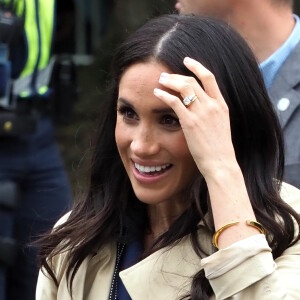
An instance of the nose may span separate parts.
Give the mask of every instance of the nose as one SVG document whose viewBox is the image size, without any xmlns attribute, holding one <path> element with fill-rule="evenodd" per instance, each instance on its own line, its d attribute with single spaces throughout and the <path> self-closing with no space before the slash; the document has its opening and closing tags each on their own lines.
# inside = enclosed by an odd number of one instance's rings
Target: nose
<svg viewBox="0 0 300 300">
<path fill-rule="evenodd" d="M 139 157 L 145 157 L 152 156 L 156 154 L 160 151 L 160 144 L 159 137 L 155 131 L 152 127 L 145 125 L 147 126 L 138 126 L 141 127 L 137 129 L 132 139 L 131 145 L 131 149 L 134 154 Z"/>
</svg>

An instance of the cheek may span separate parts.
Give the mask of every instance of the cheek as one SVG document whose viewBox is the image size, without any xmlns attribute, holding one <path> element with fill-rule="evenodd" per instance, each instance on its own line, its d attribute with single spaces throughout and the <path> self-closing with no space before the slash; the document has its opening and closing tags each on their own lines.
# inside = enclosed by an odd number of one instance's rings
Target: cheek
<svg viewBox="0 0 300 300">
<path fill-rule="evenodd" d="M 122 120 L 118 117 L 117 120 L 115 130 L 115 138 L 117 147 L 120 153 L 121 150 L 122 151 L 128 142 L 128 135 L 127 130 L 126 130 Z"/>
<path fill-rule="evenodd" d="M 183 162 L 183 166 L 186 167 L 193 172 L 194 172 L 194 168 L 196 170 L 197 168 L 193 158 L 190 152 L 183 134 L 182 135 L 182 136 L 177 138 L 174 142 L 172 146 L 173 151 L 174 155 L 175 156 L 181 161 Z"/>
<path fill-rule="evenodd" d="M 180 132 L 180 133 L 177 137 L 172 139 L 172 142 L 171 140 L 167 141 L 167 138 L 165 139 L 169 145 L 172 145 L 173 152 L 176 156 L 184 158 L 185 157 L 191 157 L 190 151 L 189 150 L 184 136 L 182 132 Z"/>
</svg>

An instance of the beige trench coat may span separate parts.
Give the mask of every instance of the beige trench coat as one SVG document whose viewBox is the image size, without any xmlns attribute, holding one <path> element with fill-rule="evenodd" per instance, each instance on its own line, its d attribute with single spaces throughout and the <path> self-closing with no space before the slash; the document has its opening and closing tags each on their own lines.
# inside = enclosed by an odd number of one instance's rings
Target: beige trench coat
<svg viewBox="0 0 300 300">
<path fill-rule="evenodd" d="M 205 231 L 199 228 L 199 236 L 206 245 L 206 249 L 211 255 L 201 260 L 193 251 L 189 239 L 185 238 L 178 244 L 171 248 L 159 250 L 133 266 L 121 272 L 120 276 L 128 292 L 133 300 L 176 300 L 190 291 L 191 279 L 195 273 L 204 268 L 206 276 L 209 280 L 215 292 L 214 299 L 229 299 L 252 300 L 300 299 L 300 242 L 289 248 L 278 258 L 274 261 L 269 247 L 263 235 L 259 234 L 236 243 L 227 248 L 214 253 L 211 244 L 211 237 Z M 73 285 L 73 300 L 108 300 L 116 257 L 116 245 L 112 244 L 107 246 L 92 257 L 88 257 L 82 264 L 75 277 Z M 36 300 L 71 300 L 66 281 L 66 254 L 60 254 L 52 264 L 59 283 L 58 289 L 51 280 L 40 272 L 36 293 Z M 281 194 L 284 200 L 292 206 L 296 211 L 300 212 L 300 190 L 284 183 Z"/>
</svg>

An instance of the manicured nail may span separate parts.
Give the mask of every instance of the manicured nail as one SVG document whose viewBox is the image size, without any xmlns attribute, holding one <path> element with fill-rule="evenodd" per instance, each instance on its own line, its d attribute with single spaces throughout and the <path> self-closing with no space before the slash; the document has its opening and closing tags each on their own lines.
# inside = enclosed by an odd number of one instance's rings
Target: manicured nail
<svg viewBox="0 0 300 300">
<path fill-rule="evenodd" d="M 194 61 L 194 60 L 188 57 L 185 57 L 184 59 L 184 63 L 189 64 L 193 63 Z"/>
<path fill-rule="evenodd" d="M 159 96 L 162 94 L 161 90 L 157 88 L 155 88 L 153 92 L 154 92 L 154 95 Z"/>
<path fill-rule="evenodd" d="M 169 77 L 169 74 L 164 72 L 162 73 L 161 74 L 159 80 L 160 83 L 166 82 L 168 77 Z"/>
</svg>

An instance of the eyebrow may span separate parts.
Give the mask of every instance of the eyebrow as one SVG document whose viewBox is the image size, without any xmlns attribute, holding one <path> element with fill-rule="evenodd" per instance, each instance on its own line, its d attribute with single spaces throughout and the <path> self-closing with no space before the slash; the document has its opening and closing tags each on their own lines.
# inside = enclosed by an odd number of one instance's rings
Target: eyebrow
<svg viewBox="0 0 300 300">
<path fill-rule="evenodd" d="M 155 108 L 151 111 L 154 113 L 157 114 L 175 114 L 174 110 L 172 108 L 168 107 L 163 107 L 165 108 Z M 121 98 L 118 98 L 117 103 L 120 103 L 129 107 L 133 109 L 134 111 L 134 106 L 127 100 L 123 98 L 119 97 Z"/>
</svg>

